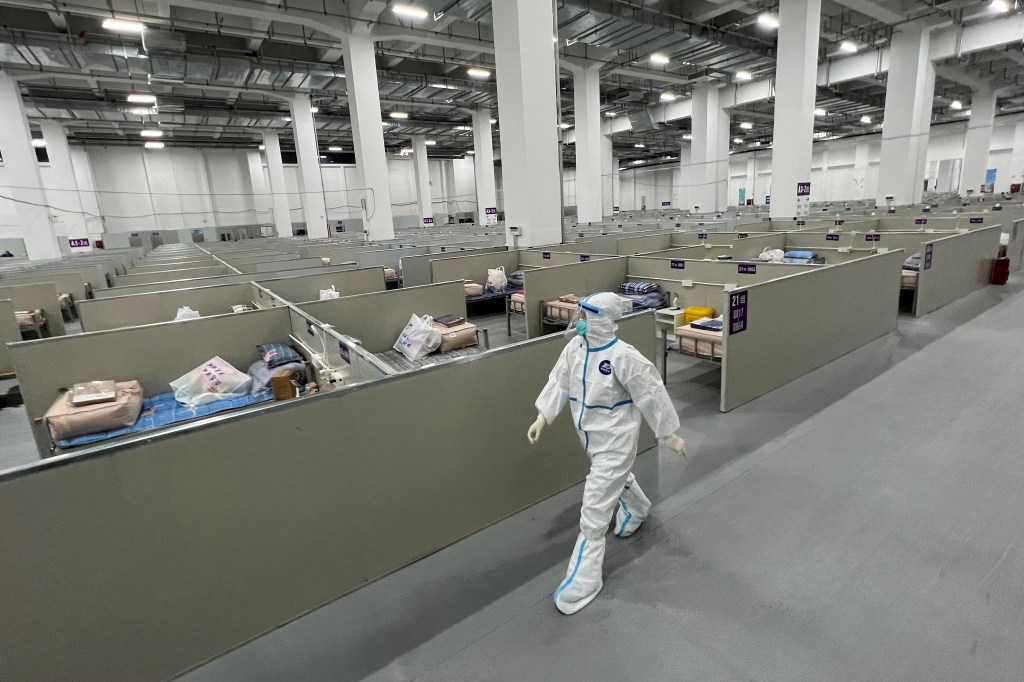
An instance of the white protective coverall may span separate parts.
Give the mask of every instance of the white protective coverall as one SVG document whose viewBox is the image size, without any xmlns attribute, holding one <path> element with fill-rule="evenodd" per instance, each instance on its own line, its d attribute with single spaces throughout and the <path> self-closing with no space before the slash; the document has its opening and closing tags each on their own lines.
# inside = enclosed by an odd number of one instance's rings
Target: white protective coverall
<svg viewBox="0 0 1024 682">
<path fill-rule="evenodd" d="M 564 348 L 535 404 L 538 411 L 548 424 L 552 423 L 565 404 L 569 403 L 574 424 L 591 463 L 591 470 L 586 479 L 581 512 L 580 532 L 568 566 L 566 577 L 554 594 L 555 605 L 564 614 L 572 614 L 589 604 L 602 588 L 602 567 L 605 550 L 605 538 L 613 511 L 618 508 L 614 532 L 621 537 L 631 535 L 647 517 L 651 504 L 631 472 L 636 456 L 641 419 L 646 419 L 660 440 L 672 435 L 680 426 L 678 416 L 654 365 L 632 346 L 617 338 L 615 321 L 632 308 L 630 301 L 612 293 L 599 293 L 583 299 L 579 305 L 587 314 L 586 337 L 575 336 Z"/>
</svg>

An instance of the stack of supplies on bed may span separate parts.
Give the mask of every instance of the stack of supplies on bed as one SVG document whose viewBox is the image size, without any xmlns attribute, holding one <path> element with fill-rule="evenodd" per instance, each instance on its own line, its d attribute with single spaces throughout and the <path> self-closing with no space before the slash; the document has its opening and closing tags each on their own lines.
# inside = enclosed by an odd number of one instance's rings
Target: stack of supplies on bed
<svg viewBox="0 0 1024 682">
<path fill-rule="evenodd" d="M 921 265 L 921 253 L 915 253 L 906 259 L 903 264 L 902 269 L 919 273 Z"/>
<path fill-rule="evenodd" d="M 821 264 L 825 261 L 817 256 L 816 252 L 808 250 L 791 250 L 785 252 L 784 262 L 794 264 Z"/>
<path fill-rule="evenodd" d="M 270 389 L 272 380 L 276 377 L 286 376 L 299 387 L 305 385 L 306 381 L 305 361 L 290 345 L 277 343 L 259 345 L 257 349 L 261 357 L 249 367 L 247 373 L 252 380 L 251 394 L 255 395 Z"/>
<path fill-rule="evenodd" d="M 627 282 L 620 284 L 619 289 L 623 296 L 632 301 L 634 310 L 659 309 L 666 306 L 667 298 L 657 283 L 639 281 L 637 282 Z"/>
<path fill-rule="evenodd" d="M 72 389 L 61 394 L 44 416 L 52 438 L 56 441 L 65 441 L 79 437 L 132 426 L 137 420 L 142 409 L 143 399 L 141 386 L 138 381 L 116 382 L 109 380 L 75 384 Z"/>
<path fill-rule="evenodd" d="M 550 301 L 545 304 L 545 318 L 551 322 L 559 324 L 568 324 L 579 308 L 579 297 L 575 295 L 570 294 L 561 296 L 557 301 Z"/>
<path fill-rule="evenodd" d="M 698 319 L 675 330 L 675 335 L 681 351 L 700 357 L 711 359 L 718 359 L 722 357 L 722 332 L 723 322 L 721 318 L 714 318 L 707 317 Z"/>
<path fill-rule="evenodd" d="M 33 330 L 46 324 L 46 317 L 42 310 L 36 309 L 20 311 L 15 312 L 17 322 L 21 330 Z"/>
<path fill-rule="evenodd" d="M 446 315 L 433 320 L 434 327 L 441 335 L 441 342 L 437 352 L 445 353 L 471 346 L 478 345 L 476 325 L 466 322 L 464 317 L 453 315 Z"/>
<path fill-rule="evenodd" d="M 465 281 L 464 286 L 465 295 L 468 297 L 475 297 L 483 295 L 484 286 L 478 283 Z"/>
<path fill-rule="evenodd" d="M 722 317 L 721 316 L 717 318 L 703 318 L 695 321 L 690 324 L 691 328 L 707 331 L 721 332 L 724 326 Z"/>
<path fill-rule="evenodd" d="M 508 287 L 510 288 L 523 289 L 525 285 L 525 274 L 523 270 L 513 272 L 513 273 L 508 276 Z"/>
<path fill-rule="evenodd" d="M 688 325 L 695 321 L 713 317 L 715 313 L 714 309 L 706 306 L 692 306 L 684 309 L 684 325 Z"/>
<path fill-rule="evenodd" d="M 384 267 L 384 274 L 386 280 L 394 280 L 398 279 L 396 271 L 392 268 L 388 267 Z"/>
</svg>

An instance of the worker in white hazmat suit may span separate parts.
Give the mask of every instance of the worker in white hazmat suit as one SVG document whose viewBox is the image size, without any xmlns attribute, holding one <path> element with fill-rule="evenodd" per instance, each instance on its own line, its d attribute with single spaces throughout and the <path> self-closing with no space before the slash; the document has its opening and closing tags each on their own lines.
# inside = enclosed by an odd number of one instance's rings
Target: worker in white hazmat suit
<svg viewBox="0 0 1024 682">
<path fill-rule="evenodd" d="M 654 365 L 632 346 L 617 338 L 617 320 L 633 308 L 630 301 L 612 293 L 598 293 L 581 300 L 579 318 L 567 333 L 574 337 L 564 348 L 535 404 L 539 415 L 527 434 L 530 444 L 536 443 L 545 425 L 552 423 L 566 403 L 570 405 L 573 422 L 592 465 L 584 488 L 579 535 L 565 577 L 554 594 L 555 605 L 563 614 L 570 615 L 589 605 L 603 587 L 602 568 L 607 533 L 612 514 L 616 513 L 614 533 L 625 538 L 640 528 L 652 506 L 631 472 L 636 456 L 641 419 L 646 419 L 660 441 L 683 456 L 685 444 L 674 432 L 680 427 L 679 419 Z"/>
</svg>

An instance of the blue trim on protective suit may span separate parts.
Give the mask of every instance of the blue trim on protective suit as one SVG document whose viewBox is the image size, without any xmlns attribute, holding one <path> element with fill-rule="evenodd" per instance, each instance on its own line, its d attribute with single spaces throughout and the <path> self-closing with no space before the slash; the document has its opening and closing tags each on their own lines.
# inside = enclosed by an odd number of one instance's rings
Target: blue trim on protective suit
<svg viewBox="0 0 1024 682">
<path fill-rule="evenodd" d="M 580 413 L 577 426 L 578 430 L 582 430 L 582 420 L 585 413 L 586 405 L 586 401 L 587 381 L 586 383 L 587 370 L 589 362 L 589 349 L 590 345 L 588 340 L 584 337 L 583 339 L 587 346 L 588 352 L 585 357 L 584 366 L 582 374 L 582 401 L 584 406 Z"/>
<path fill-rule="evenodd" d="M 556 591 L 553 596 L 553 600 L 557 605 L 557 600 L 560 594 L 569 586 L 576 576 L 581 563 L 582 555 L 587 543 L 587 539 L 584 537 L 577 555 L 576 564 L 571 575 L 570 575 Z"/>
<path fill-rule="evenodd" d="M 597 348 L 588 348 L 587 352 L 589 353 L 602 351 L 607 349 L 619 341 L 619 337 L 613 338 L 613 340 L 606 344 Z"/>
<path fill-rule="evenodd" d="M 627 505 L 620 499 L 619 502 L 623 509 L 626 513 L 626 517 L 618 530 L 615 534 L 617 537 L 621 537 L 627 525 L 632 518 L 632 514 L 629 510 Z"/>
</svg>

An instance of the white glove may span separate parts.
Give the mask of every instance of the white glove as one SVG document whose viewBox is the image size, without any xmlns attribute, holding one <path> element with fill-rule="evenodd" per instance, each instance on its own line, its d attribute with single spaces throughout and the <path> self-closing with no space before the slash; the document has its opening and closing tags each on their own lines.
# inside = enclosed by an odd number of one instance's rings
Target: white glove
<svg viewBox="0 0 1024 682">
<path fill-rule="evenodd" d="M 533 424 L 529 428 L 527 437 L 530 444 L 532 445 L 536 443 L 539 439 L 543 429 L 547 423 L 543 415 L 542 414 L 538 414 L 537 418 Z"/>
<path fill-rule="evenodd" d="M 660 441 L 674 451 L 680 456 L 686 458 L 687 456 L 685 450 L 685 441 L 677 435 L 672 434 L 665 437 Z"/>
</svg>

